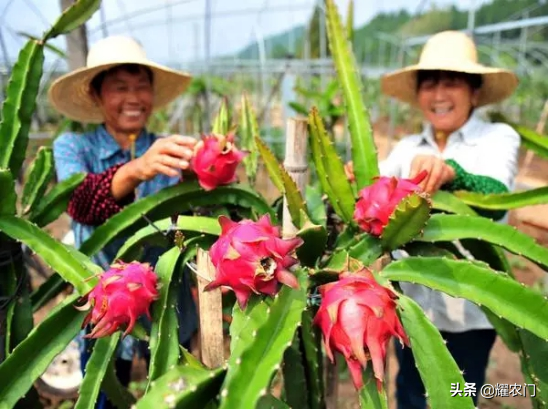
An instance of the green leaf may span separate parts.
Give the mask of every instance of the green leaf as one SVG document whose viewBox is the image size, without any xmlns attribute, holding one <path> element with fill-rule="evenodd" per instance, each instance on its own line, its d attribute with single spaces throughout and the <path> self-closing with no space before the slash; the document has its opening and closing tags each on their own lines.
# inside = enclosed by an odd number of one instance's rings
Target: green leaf
<svg viewBox="0 0 548 409">
<path fill-rule="evenodd" d="M 548 309 L 547 300 L 540 294 L 524 286 L 502 273 L 489 269 L 483 263 L 435 258 L 409 258 L 391 263 L 384 268 L 380 275 L 390 280 L 411 282 L 424 285 L 457 298 L 466 298 L 474 303 L 488 308 L 499 317 L 503 317 L 518 327 L 527 329 L 543 339 L 548 339 Z"/>
<path fill-rule="evenodd" d="M 13 216 L 2 216 L 0 219 L 0 230 L 9 236 L 26 244 L 30 249 L 36 253 L 55 271 L 61 275 L 64 279 L 72 284 L 80 295 L 84 295 L 90 291 L 95 283 L 97 279 L 89 279 L 96 273 L 89 268 L 88 264 L 84 262 L 85 256 L 81 256 L 82 258 L 76 256 L 77 250 L 70 250 L 61 243 L 54 239 L 43 230 L 23 219 Z"/>
<path fill-rule="evenodd" d="M 82 384 L 79 389 L 79 396 L 74 409 L 94 409 L 100 392 L 102 381 L 106 373 L 112 357 L 116 350 L 116 347 L 120 338 L 120 331 L 108 337 L 97 339 L 94 345 L 93 350 L 85 368 L 85 375 Z"/>
<path fill-rule="evenodd" d="M 14 180 L 10 171 L 6 169 L 0 169 L 0 215 L 14 215 L 16 212 L 16 201 L 17 199 L 15 189 Z"/>
<path fill-rule="evenodd" d="M 228 110 L 228 102 L 226 98 L 222 98 L 221 105 L 213 123 L 212 130 L 213 133 L 221 135 L 228 135 L 231 124 Z"/>
<path fill-rule="evenodd" d="M 136 400 L 134 396 L 121 383 L 116 374 L 114 364 L 115 360 L 115 356 L 110 359 L 107 370 L 103 378 L 101 388 L 105 393 L 110 401 L 119 409 L 130 409 Z"/>
<path fill-rule="evenodd" d="M 300 263 L 305 266 L 310 267 L 314 267 L 318 259 L 323 255 L 327 241 L 327 232 L 325 226 L 316 225 L 309 221 L 307 221 L 302 228 L 295 234 L 305 242 L 295 250 Z"/>
<path fill-rule="evenodd" d="M 361 97 L 364 93 L 357 64 L 353 55 L 346 31 L 342 25 L 339 13 L 334 0 L 325 0 L 329 45 L 334 61 L 340 85 L 343 91 L 351 139 L 353 167 L 358 190 L 373 183 L 374 178 L 379 174 L 377 149 L 373 137 L 368 113 Z"/>
<path fill-rule="evenodd" d="M 221 186 L 211 191 L 205 191 L 195 182 L 185 182 L 162 190 L 154 195 L 139 200 L 127 206 L 120 212 L 113 216 L 95 230 L 93 234 L 80 247 L 81 252 L 90 256 L 94 255 L 115 238 L 123 234 L 127 236 L 137 231 L 148 223 L 141 217 L 144 213 L 150 220 L 154 221 L 168 217 L 175 213 L 182 213 L 195 207 L 199 206 L 231 204 L 253 209 L 259 214 L 269 213 L 273 222 L 276 223 L 276 216 L 273 210 L 258 193 L 242 185 Z"/>
<path fill-rule="evenodd" d="M 28 337 L 14 349 L 12 353 L 0 366 L 0 385 L 1 407 L 12 408 L 18 400 L 28 392 L 37 378 L 42 375 L 52 361 L 73 339 L 80 329 L 83 319 L 84 313 L 75 309 L 73 304 L 78 296 L 71 296 L 61 304 L 54 308 L 48 317 L 32 330 Z"/>
<path fill-rule="evenodd" d="M 421 307 L 410 298 L 404 295 L 399 295 L 398 307 L 402 323 L 407 334 L 415 361 L 426 390 L 428 403 L 431 408 L 458 409 L 474 408 L 472 398 L 458 395 L 451 397 L 451 383 L 458 383 L 461 391 L 464 387 L 465 381 L 454 359 L 447 349 L 439 331 L 426 316 Z"/>
<path fill-rule="evenodd" d="M 389 222 L 385 227 L 380 237 L 382 245 L 385 249 L 392 251 L 397 249 L 414 238 L 422 232 L 430 216 L 430 205 L 428 199 L 414 192 L 402 200 L 395 209 L 389 218 Z"/>
<path fill-rule="evenodd" d="M 264 318 L 267 314 L 268 309 L 272 303 L 272 298 L 256 296 L 252 296 L 249 301 L 246 308 L 243 312 L 237 303 L 234 304 L 232 312 L 232 322 L 229 329 L 230 335 L 230 355 L 228 361 L 229 367 L 235 366 L 242 353 L 254 340 L 253 333 L 263 324 Z"/>
<path fill-rule="evenodd" d="M 303 105 L 297 102 L 292 101 L 288 103 L 290 104 L 289 105 L 295 112 L 304 116 L 308 115 L 308 109 Z"/>
<path fill-rule="evenodd" d="M 285 169 L 282 165 L 279 166 L 280 172 L 284 188 L 283 192 L 287 203 L 287 207 L 293 224 L 297 229 L 303 229 L 309 220 L 308 215 L 306 212 L 306 207 L 301 193 L 294 180 Z"/>
<path fill-rule="evenodd" d="M 266 395 L 261 397 L 257 404 L 256 409 L 290 409 L 292 408 L 285 403 L 271 395 Z"/>
<path fill-rule="evenodd" d="M 31 211 L 28 217 L 29 221 L 34 222 L 37 226 L 42 227 L 56 220 L 67 209 L 70 198 L 73 192 L 82 182 L 86 178 L 86 173 L 78 173 L 61 182 L 56 184 L 36 205 Z"/>
<path fill-rule="evenodd" d="M 548 395 L 548 369 L 545 363 L 546 356 L 548 356 L 548 342 L 538 337 L 534 334 L 525 330 L 517 330 L 524 350 L 520 356 L 524 373 L 526 375 L 527 383 L 534 383 L 536 386 L 536 396 L 533 400 L 534 408 L 545 408 Z"/>
<path fill-rule="evenodd" d="M 159 236 L 166 245 L 171 245 L 174 243 L 168 243 L 167 239 L 153 226 L 147 226 L 142 228 L 130 237 L 119 249 L 115 259 L 130 260 L 135 258 L 136 250 L 141 247 L 144 243 L 149 243 Z M 187 236 L 186 233 L 190 232 L 218 236 L 221 231 L 220 226 L 217 219 L 209 217 L 197 216 L 179 216 L 177 222 L 177 229 Z M 171 226 L 171 219 L 167 218 L 154 222 L 155 226 L 163 232 L 167 232 Z"/>
<path fill-rule="evenodd" d="M 348 4 L 347 14 L 346 27 L 346 31 L 348 40 L 351 45 L 353 44 L 354 36 L 354 1 L 350 0 Z"/>
<path fill-rule="evenodd" d="M 42 146 L 38 150 L 36 158 L 32 163 L 29 169 L 28 176 L 26 179 L 23 191 L 22 201 L 23 213 L 27 214 L 35 207 L 37 200 L 42 200 L 45 192 L 54 174 L 54 165 L 53 152 L 51 148 Z"/>
<path fill-rule="evenodd" d="M 454 192 L 456 196 L 465 203 L 470 206 L 484 209 L 499 210 L 506 210 L 548 203 L 548 187 L 540 187 L 542 188 L 533 189 L 521 192 L 514 193 L 494 194 L 485 195 L 471 192 L 461 191 Z"/>
<path fill-rule="evenodd" d="M 313 325 L 313 310 L 307 309 L 303 312 L 302 321 L 302 325 L 299 331 L 301 338 L 301 347 L 306 364 L 305 368 L 307 379 L 310 407 L 313 409 L 325 409 L 323 374 L 323 357 L 321 343 L 322 341 L 319 327 Z"/>
<path fill-rule="evenodd" d="M 179 365 L 168 372 L 153 382 L 149 391 L 146 395 L 137 402 L 136 409 L 147 409 L 151 408 L 160 409 L 170 409 L 175 407 L 182 408 L 204 408 L 210 400 L 216 396 L 225 374 L 225 369 L 219 368 L 211 371 L 186 365 Z"/>
<path fill-rule="evenodd" d="M 506 249 L 511 252 L 523 256 L 540 265 L 545 269 L 548 269 L 548 250 L 544 247 L 536 243 L 532 237 L 520 232 L 514 227 L 497 223 L 482 217 L 436 214 L 431 216 L 424 231 L 422 236 L 416 238 L 417 241 L 433 242 L 440 241 L 450 241 L 469 238 L 474 239 L 483 240 Z"/>
<path fill-rule="evenodd" d="M 239 365 L 230 365 L 221 394 L 222 399 L 220 409 L 251 407 L 255 407 L 263 392 L 268 386 L 272 375 L 281 362 L 284 351 L 293 338 L 296 330 L 301 321 L 303 311 L 306 307 L 307 289 L 307 275 L 305 270 L 299 269 L 296 274 L 299 281 L 299 289 L 293 289 L 284 285 L 263 317 L 262 325 L 257 329 L 253 342 L 247 345 L 241 354 Z"/>
<path fill-rule="evenodd" d="M 327 214 L 325 206 L 322 199 L 322 194 L 321 189 L 319 185 L 307 185 L 305 189 L 305 203 L 307 208 L 307 212 L 310 216 L 312 222 L 319 225 L 326 226 L 327 220 Z"/>
<path fill-rule="evenodd" d="M 59 58 L 60 57 L 64 59 L 67 59 L 67 55 L 64 51 L 57 47 L 48 43 L 43 43 L 44 47 L 49 50 L 56 54 Z M 18 31 L 17 34 L 21 36 L 26 38 L 28 40 L 33 40 L 38 42 L 42 41 L 41 39 L 29 33 Z"/>
<path fill-rule="evenodd" d="M 388 409 L 388 405 L 385 387 L 381 385 L 381 390 L 378 391 L 376 379 L 371 365 L 368 365 L 362 374 L 364 385 L 359 391 L 360 409 Z"/>
<path fill-rule="evenodd" d="M 278 161 L 275 156 L 263 140 L 257 136 L 255 136 L 255 143 L 268 173 L 272 182 L 279 192 L 283 194 L 284 190 L 284 186 L 280 170 L 281 165 Z"/>
<path fill-rule="evenodd" d="M 101 0 L 79 0 L 64 11 L 50 29 L 44 36 L 44 41 L 51 39 L 62 34 L 67 34 L 83 24 L 100 8 Z"/>
<path fill-rule="evenodd" d="M 37 311 L 59 294 L 67 285 L 66 281 L 62 277 L 56 273 L 53 274 L 31 294 L 31 301 L 33 313 Z"/>
<path fill-rule="evenodd" d="M 252 106 L 249 102 L 247 95 L 245 93 L 242 95 L 241 106 L 241 112 L 239 126 L 239 134 L 241 142 L 241 147 L 249 152 L 247 156 L 243 160 L 247 176 L 254 183 L 258 165 L 258 156 L 259 154 L 256 142 L 260 134 L 256 116 Z"/>
<path fill-rule="evenodd" d="M 478 214 L 460 199 L 453 194 L 440 190 L 435 193 L 432 198 L 432 208 L 438 210 L 451 213 L 474 216 Z"/>
<path fill-rule="evenodd" d="M 363 263 L 366 267 L 379 258 L 383 253 L 382 245 L 379 239 L 371 235 L 365 233 L 357 236 L 356 241 L 351 244 L 346 250 L 351 257 L 356 259 Z"/>
<path fill-rule="evenodd" d="M 491 112 L 489 115 L 491 122 L 501 122 L 509 125 L 521 136 L 521 144 L 528 149 L 529 149 L 536 153 L 537 155 L 546 159 L 548 158 L 548 139 L 544 136 L 531 129 L 521 125 L 514 123 L 506 118 L 501 112 Z"/>
<path fill-rule="evenodd" d="M 163 254 L 160 258 L 155 269 L 161 284 L 159 299 L 153 304 L 151 337 L 150 342 L 151 357 L 147 390 L 150 386 L 152 381 L 160 377 L 179 362 L 179 343 L 178 320 L 175 306 L 183 277 L 185 263 L 197 253 L 197 247 L 190 247 L 182 253 L 177 246 Z"/>
<path fill-rule="evenodd" d="M 313 136 L 318 139 L 315 141 L 318 145 L 322 162 L 326 173 L 326 178 L 329 180 L 334 196 L 329 198 L 331 202 L 335 201 L 340 204 L 341 209 L 344 213 L 341 217 L 348 222 L 353 220 L 353 216 L 355 201 L 354 194 L 350 183 L 345 174 L 344 165 L 340 158 L 334 145 L 323 129 L 323 125 L 320 117 L 317 111 L 313 107 L 311 114 L 310 122 L 315 124 L 318 130 Z"/>
<path fill-rule="evenodd" d="M 328 138 L 321 118 L 317 110 L 313 108 L 308 118 L 310 133 L 310 147 L 318 178 L 323 189 L 335 211 L 345 222 L 349 223 L 353 221 L 353 216 L 355 199 L 350 184 L 344 174 L 344 166 L 338 157 L 335 149 Z"/>
<path fill-rule="evenodd" d="M 284 398 L 284 402 L 293 408 L 310 409 L 309 398 L 309 392 L 307 386 L 307 379 L 301 345 L 300 331 L 297 330 L 291 346 L 285 350 L 283 357 L 282 372 L 283 376 Z"/>
<path fill-rule="evenodd" d="M 6 90 L 6 98 L 3 104 L 0 125 L 0 169 L 9 168 L 15 180 L 17 177 L 25 157 L 28 143 L 28 133 L 31 122 L 31 118 L 35 108 L 42 72 L 44 57 L 42 44 L 33 40 L 29 40 L 19 53 L 18 59 L 13 68 Z"/>
</svg>

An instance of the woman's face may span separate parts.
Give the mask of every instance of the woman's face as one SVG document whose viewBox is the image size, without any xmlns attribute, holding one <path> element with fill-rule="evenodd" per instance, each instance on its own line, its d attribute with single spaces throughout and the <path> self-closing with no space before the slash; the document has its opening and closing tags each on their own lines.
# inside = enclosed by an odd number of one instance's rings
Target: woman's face
<svg viewBox="0 0 548 409">
<path fill-rule="evenodd" d="M 123 69 L 114 70 L 107 73 L 101 85 L 100 94 L 98 97 L 98 101 L 102 110 L 106 126 L 117 132 L 126 133 L 139 133 L 145 126 L 152 111 L 153 103 L 153 88 L 150 78 L 145 69 L 141 68 L 133 73 Z"/>
<path fill-rule="evenodd" d="M 436 78 L 435 76 L 425 79 L 419 84 L 418 91 L 418 103 L 426 120 L 431 123 L 435 131 L 440 131 L 449 134 L 460 128 L 468 119 L 471 111 L 477 102 L 477 90 L 472 89 L 471 85 L 462 77 L 442 74 Z"/>
</svg>

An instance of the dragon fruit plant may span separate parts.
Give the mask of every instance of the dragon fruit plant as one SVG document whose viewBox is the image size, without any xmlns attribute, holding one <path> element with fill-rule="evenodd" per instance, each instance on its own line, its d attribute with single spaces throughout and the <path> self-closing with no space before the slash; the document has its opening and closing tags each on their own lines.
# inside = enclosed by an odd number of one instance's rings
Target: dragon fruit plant
<svg viewBox="0 0 548 409">
<path fill-rule="evenodd" d="M 325 409 L 333 393 L 325 377 L 330 360 L 346 362 L 362 408 L 387 408 L 385 361 L 389 341 L 411 346 L 432 408 L 473 408 L 471 396 L 451 396 L 450 385 L 465 382 L 440 335 L 418 304 L 400 292 L 398 282 L 413 282 L 480 304 L 510 350 L 519 354 L 527 382 L 536 384 L 535 408 L 541 408 L 548 399 L 548 378 L 545 367 L 548 333 L 548 307 L 544 295 L 515 281 L 503 250 L 520 255 L 548 269 L 548 250 L 515 229 L 478 216 L 475 208 L 507 209 L 547 202 L 546 188 L 520 193 L 486 196 L 465 193 L 426 195 L 416 185 L 421 181 L 379 177 L 377 155 L 361 91 L 361 79 L 333 0 L 325 0 L 328 35 L 351 137 L 355 180 L 350 182 L 317 110 L 313 106 L 308 113 L 308 142 L 316 184 L 302 191 L 260 138 L 257 121 L 244 94 L 236 126 L 223 102 L 210 132 L 199 147 L 192 167 L 197 177 L 134 202 L 105 223 L 77 250 L 54 239 L 42 228 L 66 209 L 68 198 L 84 175 L 46 191 L 53 170 L 51 151 L 41 149 L 28 174 L 21 198 L 13 187 L 24 158 L 29 127 L 42 72 L 43 52 L 48 40 L 77 27 L 98 10 L 100 0 L 78 0 L 40 40 L 30 40 L 21 51 L 7 88 L 0 128 L 0 255 L 2 296 L 6 297 L 0 368 L 0 408 L 35 407 L 33 384 L 83 327 L 91 323 L 94 345 L 75 407 L 93 407 L 101 389 L 118 408 L 282 408 Z M 222 287 L 232 312 L 228 333 L 230 353 L 223 365 L 209 368 L 179 345 L 176 302 L 184 272 L 200 248 L 208 251 L 216 274 L 205 290 Z M 145 393 L 137 399 L 117 381 L 112 360 L 120 339 L 128 334 L 149 342 L 151 356 Z M 277 203 L 269 203 L 249 186 L 234 179 L 235 168 L 242 165 L 252 186 L 255 180 L 259 157 L 285 202 L 296 233 L 285 234 Z M 23 284 L 24 272 L 18 256 L 24 243 L 57 273 L 31 294 Z M 89 258 L 118 237 L 127 238 L 110 270 L 104 272 Z M 39 325 L 33 326 L 32 315 L 68 283 L 75 292 L 56 306 Z M 156 266 L 148 266 L 140 261 L 142 247 L 150 243 L 166 247 Z M 547 157 L 543 141 L 523 132 L 526 145 Z M 458 239 L 476 260 L 465 260 L 450 243 Z M 395 250 L 405 250 L 410 256 L 396 261 L 391 256 Z M 140 325 L 139 318 L 150 316 L 150 330 Z M 209 209 L 206 217 L 195 209 Z"/>
</svg>

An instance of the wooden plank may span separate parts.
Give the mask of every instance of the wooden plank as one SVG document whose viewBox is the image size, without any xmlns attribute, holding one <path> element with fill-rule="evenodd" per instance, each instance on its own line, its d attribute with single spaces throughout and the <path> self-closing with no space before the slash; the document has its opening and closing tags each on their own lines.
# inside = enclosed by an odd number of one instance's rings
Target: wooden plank
<svg viewBox="0 0 548 409">
<path fill-rule="evenodd" d="M 202 290 L 215 276 L 215 269 L 210 259 L 208 252 L 199 248 L 197 255 L 197 267 L 198 273 L 197 277 L 198 289 L 199 323 L 200 345 L 200 354 L 202 363 L 209 368 L 221 367 L 224 363 L 223 327 L 222 316 L 222 295 L 220 287 L 206 292 Z"/>
</svg>

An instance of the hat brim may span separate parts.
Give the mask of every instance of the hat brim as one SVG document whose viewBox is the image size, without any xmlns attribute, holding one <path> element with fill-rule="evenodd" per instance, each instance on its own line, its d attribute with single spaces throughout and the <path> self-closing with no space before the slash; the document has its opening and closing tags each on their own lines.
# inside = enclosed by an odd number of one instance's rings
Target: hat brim
<svg viewBox="0 0 548 409">
<path fill-rule="evenodd" d="M 103 115 L 91 95 L 90 84 L 93 78 L 101 72 L 118 65 L 125 64 L 122 62 L 116 62 L 88 68 L 81 68 L 60 77 L 53 82 L 48 93 L 48 97 L 54 108 L 67 117 L 78 122 L 89 123 L 102 123 L 104 119 Z M 164 107 L 174 100 L 188 88 L 192 78 L 190 74 L 173 70 L 158 64 L 147 61 L 130 62 L 148 67 L 153 72 L 153 110 L 155 111 Z"/>
<path fill-rule="evenodd" d="M 434 66 L 421 65 L 417 64 L 384 75 L 381 79 L 381 89 L 384 94 L 415 106 L 417 105 L 417 89 L 416 76 L 418 70 L 439 70 L 482 75 L 482 85 L 479 91 L 477 106 L 482 106 L 502 101 L 511 95 L 515 90 L 519 83 L 518 77 L 512 72 L 507 70 L 489 67 L 479 64 L 473 64 L 463 65 L 459 67 L 438 65 Z"/>
</svg>

